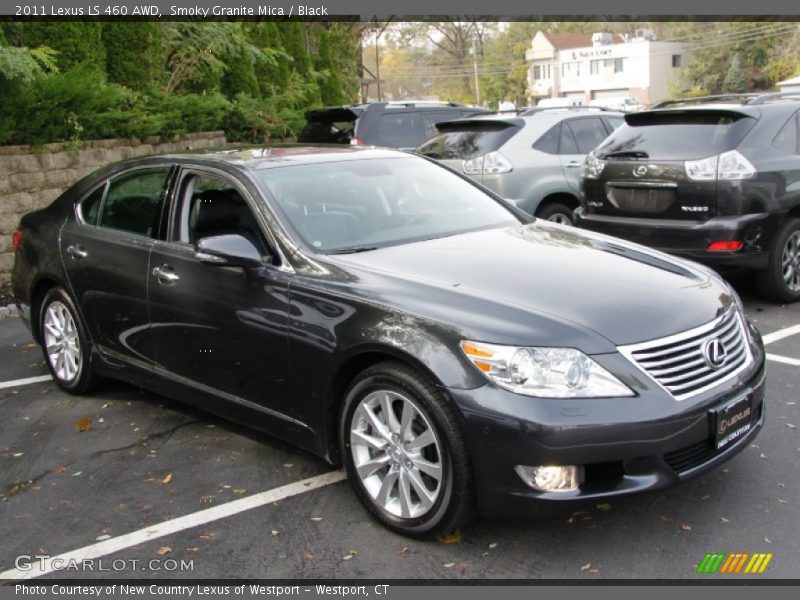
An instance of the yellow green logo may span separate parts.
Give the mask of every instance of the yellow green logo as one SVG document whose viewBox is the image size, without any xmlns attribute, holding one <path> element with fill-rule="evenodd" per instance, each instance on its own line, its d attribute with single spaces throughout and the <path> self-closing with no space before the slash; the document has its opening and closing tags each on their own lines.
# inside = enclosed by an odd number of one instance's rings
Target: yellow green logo
<svg viewBox="0 0 800 600">
<path fill-rule="evenodd" d="M 696 572 L 702 574 L 757 574 L 764 573 L 773 556 L 773 553 L 706 553 L 704 558 L 699 565 Z"/>
</svg>

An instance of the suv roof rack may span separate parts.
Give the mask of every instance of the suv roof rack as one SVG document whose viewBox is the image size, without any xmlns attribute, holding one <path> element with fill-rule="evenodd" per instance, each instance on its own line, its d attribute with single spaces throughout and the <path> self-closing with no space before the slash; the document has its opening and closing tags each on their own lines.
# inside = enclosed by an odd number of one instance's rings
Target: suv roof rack
<svg viewBox="0 0 800 600">
<path fill-rule="evenodd" d="M 712 95 L 689 98 L 666 100 L 659 102 L 648 107 L 648 110 L 664 108 L 672 106 L 683 105 L 699 104 L 737 100 L 741 101 L 742 104 L 748 103 L 748 100 L 758 97 L 761 94 L 753 93 L 737 93 L 733 94 L 726 94 Z"/>
<path fill-rule="evenodd" d="M 759 95 L 746 103 L 750 105 L 761 105 L 775 100 L 786 99 L 795 99 L 800 100 L 800 92 L 797 91 L 793 92 L 779 92 L 759 94 Z"/>
<path fill-rule="evenodd" d="M 469 108 L 466 104 L 450 101 L 417 100 L 401 100 L 397 101 L 389 101 L 385 103 L 388 106 L 397 106 L 411 108 L 421 106 L 434 106 L 457 107 L 464 107 Z"/>
<path fill-rule="evenodd" d="M 606 112 L 623 112 L 621 111 L 606 107 L 596 106 L 555 106 L 553 107 L 533 107 L 535 108 L 524 107 L 517 110 L 518 116 L 531 116 L 537 113 L 547 111 L 572 110 L 594 110 Z"/>
</svg>

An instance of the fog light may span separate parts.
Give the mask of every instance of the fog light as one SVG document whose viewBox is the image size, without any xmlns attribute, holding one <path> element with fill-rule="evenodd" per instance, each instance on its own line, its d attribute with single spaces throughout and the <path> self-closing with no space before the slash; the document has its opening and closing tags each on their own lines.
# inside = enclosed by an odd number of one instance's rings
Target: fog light
<svg viewBox="0 0 800 600">
<path fill-rule="evenodd" d="M 518 474 L 526 484 L 535 489 L 548 492 L 569 492 L 578 489 L 578 468 L 575 466 L 530 466 L 518 465 L 514 468 Z"/>
</svg>

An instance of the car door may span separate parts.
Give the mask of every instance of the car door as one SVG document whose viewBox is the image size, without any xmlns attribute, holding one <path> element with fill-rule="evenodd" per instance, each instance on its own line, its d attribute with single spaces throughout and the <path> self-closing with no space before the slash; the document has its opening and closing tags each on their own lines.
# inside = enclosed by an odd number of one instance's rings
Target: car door
<svg viewBox="0 0 800 600">
<path fill-rule="evenodd" d="M 142 361 L 152 364 L 154 353 L 150 336 L 147 297 L 149 254 L 157 237 L 173 168 L 168 165 L 136 168 L 116 175 L 98 185 L 85 196 L 76 207 L 75 217 L 67 221 L 61 231 L 61 253 L 73 295 L 80 308 L 95 348 L 110 358 L 133 362 Z"/>
<path fill-rule="evenodd" d="M 236 179 L 219 171 L 197 168 L 184 168 L 180 175 L 172 208 L 168 238 L 154 246 L 150 259 L 149 304 L 157 364 L 167 375 L 199 390 L 241 404 L 262 409 L 288 421 L 291 410 L 287 390 L 287 359 L 288 273 L 267 256 L 276 256 L 256 216 L 253 199 Z M 196 243 L 202 238 L 233 233 L 246 236 L 266 258 L 263 269 L 211 265 L 198 259 Z"/>
<path fill-rule="evenodd" d="M 587 154 L 599 145 L 608 135 L 605 125 L 600 117 L 581 117 L 563 121 L 561 130 L 560 159 L 564 175 L 570 187 L 577 193 L 579 189 L 581 168 Z"/>
</svg>

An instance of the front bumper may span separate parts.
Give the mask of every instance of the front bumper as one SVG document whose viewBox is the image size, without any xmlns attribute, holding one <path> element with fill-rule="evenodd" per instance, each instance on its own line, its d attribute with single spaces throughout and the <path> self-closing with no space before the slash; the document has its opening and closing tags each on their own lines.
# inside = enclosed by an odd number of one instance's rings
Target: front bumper
<svg viewBox="0 0 800 600">
<path fill-rule="evenodd" d="M 480 512 L 489 517 L 546 515 L 556 510 L 573 510 L 588 501 L 665 488 L 705 472 L 728 460 L 748 445 L 761 429 L 764 419 L 764 400 L 765 358 L 760 344 L 754 344 L 754 365 L 748 371 L 701 395 L 678 402 L 654 383 L 638 380 L 637 397 L 594 399 L 537 399 L 508 392 L 490 384 L 474 390 L 447 390 L 462 411 L 475 476 Z M 743 395 L 750 395 L 754 415 L 751 428 L 747 433 L 719 451 L 715 450 L 711 411 Z M 527 486 L 513 469 L 517 465 L 581 465 L 581 485 L 571 492 L 541 492 Z M 620 367 L 625 358 L 608 355 L 608 362 Z"/>
<path fill-rule="evenodd" d="M 770 244 L 780 222 L 778 215 L 763 213 L 716 217 L 703 221 L 688 221 L 607 216 L 586 212 L 585 207 L 579 207 L 575 214 L 575 224 L 582 228 L 632 241 L 665 252 L 714 266 L 762 269 L 767 267 Z M 714 241 L 742 240 L 744 244 L 739 251 L 710 252 L 706 249 Z"/>
</svg>

